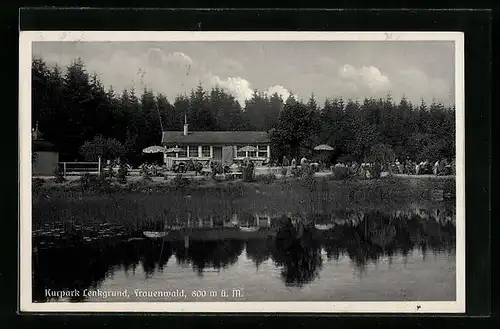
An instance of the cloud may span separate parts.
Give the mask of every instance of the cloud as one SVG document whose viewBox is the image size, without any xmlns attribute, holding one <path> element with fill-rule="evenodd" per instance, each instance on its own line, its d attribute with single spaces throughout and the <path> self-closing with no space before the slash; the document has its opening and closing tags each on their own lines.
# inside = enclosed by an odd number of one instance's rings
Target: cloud
<svg viewBox="0 0 500 329">
<path fill-rule="evenodd" d="M 430 77 L 419 69 L 412 67 L 400 70 L 394 78 L 398 81 L 399 91 L 408 93 L 409 90 L 413 96 L 408 96 L 412 102 L 418 102 L 421 97 L 429 101 L 435 99 L 436 101 L 447 102 L 452 102 L 452 94 L 451 86 L 443 79 Z"/>
<path fill-rule="evenodd" d="M 365 66 L 358 68 L 352 66 L 348 64 L 346 64 L 339 69 L 338 74 L 340 78 L 346 80 L 346 82 L 350 83 L 350 89 L 354 90 L 367 92 L 370 95 L 380 95 L 389 92 L 392 86 L 391 82 L 387 76 L 383 74 L 379 69 L 373 66 Z"/>
<path fill-rule="evenodd" d="M 276 85 L 271 87 L 270 87 L 265 91 L 264 92 L 265 95 L 270 96 L 274 95 L 276 93 L 285 101 L 290 97 L 291 93 L 284 87 L 280 85 Z M 291 95 L 295 98 L 297 98 L 297 95 L 293 94 L 295 95 Z"/>
<path fill-rule="evenodd" d="M 174 49 L 170 52 L 157 48 L 144 48 L 133 51 L 111 49 L 107 52 L 86 51 L 74 52 L 61 51 L 47 47 L 40 55 L 51 65 L 58 64 L 63 68 L 68 65 L 80 54 L 89 73 L 97 72 L 104 86 L 108 87 L 112 85 L 116 93 L 120 93 L 124 89 L 134 88 L 138 95 L 146 87 L 165 95 L 172 101 L 177 95 L 188 93 L 200 83 L 207 89 L 218 85 L 234 96 L 241 105 L 253 96 L 253 90 L 257 89 L 268 95 L 278 93 L 285 101 L 290 95 L 292 89 L 307 100 L 312 92 L 320 103 L 327 97 L 341 97 L 361 100 L 365 97 L 382 97 L 391 92 L 396 101 L 404 93 L 411 102 L 418 102 L 422 97 L 428 102 L 434 98 L 447 104 L 453 103 L 453 82 L 433 76 L 419 67 L 388 66 L 387 70 L 375 65 L 360 65 L 353 62 L 337 60 L 327 55 L 309 60 L 305 60 L 300 65 L 285 61 L 274 62 L 273 67 L 269 68 L 272 59 L 267 57 L 254 69 L 251 57 L 237 59 L 223 56 L 214 59 L 202 52 L 181 52 Z"/>
<path fill-rule="evenodd" d="M 246 100 L 252 98 L 254 92 L 249 81 L 243 78 L 239 77 L 230 77 L 226 79 L 222 80 L 219 76 L 211 76 L 210 82 L 213 86 L 217 85 L 224 89 L 235 97 L 235 99 L 239 102 L 241 106 L 244 106 Z"/>
</svg>

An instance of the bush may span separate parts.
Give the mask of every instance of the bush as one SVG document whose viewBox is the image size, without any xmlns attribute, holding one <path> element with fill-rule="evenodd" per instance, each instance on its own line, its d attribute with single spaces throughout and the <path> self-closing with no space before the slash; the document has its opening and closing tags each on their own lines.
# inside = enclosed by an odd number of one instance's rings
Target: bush
<svg viewBox="0 0 500 329">
<path fill-rule="evenodd" d="M 262 182 L 266 184 L 269 184 L 275 181 L 276 179 L 276 175 L 273 173 L 268 173 L 266 174 L 265 174 L 257 176 L 257 181 Z"/>
<path fill-rule="evenodd" d="M 281 167 L 280 169 L 280 173 L 282 177 L 286 177 L 288 173 L 288 168 L 286 167 Z"/>
<path fill-rule="evenodd" d="M 172 181 L 172 184 L 175 189 L 182 189 L 190 185 L 190 181 L 188 178 L 184 177 L 181 175 L 176 175 Z"/>
<path fill-rule="evenodd" d="M 142 166 L 141 164 L 140 172 L 143 180 L 146 181 L 152 181 L 152 175 L 150 170 L 147 165 L 143 164 Z"/>
<path fill-rule="evenodd" d="M 247 182 L 251 182 L 255 180 L 255 176 L 254 167 L 253 163 L 250 162 L 249 164 L 243 167 L 243 181 Z"/>
<path fill-rule="evenodd" d="M 219 162 L 213 162 L 211 165 L 212 172 L 214 172 L 216 174 L 222 174 L 223 172 L 223 167 L 221 163 Z"/>
<path fill-rule="evenodd" d="M 127 182 L 128 168 L 125 163 L 121 163 L 119 168 L 118 171 L 117 178 L 118 182 L 122 184 L 126 184 Z"/>
<path fill-rule="evenodd" d="M 57 183 L 62 183 L 66 181 L 66 178 L 65 178 L 63 173 L 58 169 L 60 168 L 56 168 L 54 172 L 55 180 L 53 180 Z"/>
<path fill-rule="evenodd" d="M 202 163 L 198 161 L 194 161 L 194 171 L 195 171 L 197 175 L 202 173 L 203 165 Z"/>
<path fill-rule="evenodd" d="M 80 148 L 80 154 L 84 157 L 86 161 L 98 161 L 99 156 L 104 160 L 116 159 L 122 157 L 125 153 L 125 148 L 123 144 L 117 140 L 113 138 L 106 138 L 99 135 L 94 137 L 94 139 L 90 141 L 86 141 Z"/>
<path fill-rule="evenodd" d="M 128 182 L 127 187 L 130 193 L 131 192 L 143 191 L 151 185 L 149 183 L 142 180 L 139 181 Z"/>
<path fill-rule="evenodd" d="M 352 176 L 351 172 L 349 168 L 345 166 L 334 166 L 332 169 L 332 174 L 333 172 L 332 178 L 336 180 L 346 180 L 352 178 Z"/>
<path fill-rule="evenodd" d="M 315 167 L 309 164 L 304 164 L 306 165 L 303 165 L 301 169 L 302 169 L 302 177 L 313 177 L 316 170 L 315 171 Z"/>
<path fill-rule="evenodd" d="M 82 191 L 91 191 L 106 192 L 110 192 L 112 186 L 111 181 L 111 177 L 108 175 L 99 175 L 87 173 L 81 176 L 79 181 Z"/>
<path fill-rule="evenodd" d="M 377 163 L 374 163 L 370 169 L 370 173 L 372 178 L 376 179 L 380 178 L 382 171 L 382 166 L 380 163 L 376 162 Z"/>
<path fill-rule="evenodd" d="M 112 161 L 110 163 L 105 166 L 103 171 L 101 173 L 100 177 L 103 178 L 111 179 L 115 177 L 115 170 L 114 172 L 115 163 L 116 162 Z"/>
<path fill-rule="evenodd" d="M 305 187 L 312 192 L 312 191 L 316 190 L 316 180 L 314 176 L 315 170 L 315 168 L 309 164 L 304 164 L 301 168 L 301 175 L 302 181 Z"/>
<path fill-rule="evenodd" d="M 189 159 L 186 163 L 187 172 L 188 171 L 195 171 L 195 165 L 193 160 L 191 159 Z"/>
<path fill-rule="evenodd" d="M 98 175 L 86 173 L 80 177 L 79 181 L 82 191 L 94 190 L 99 184 L 99 177 Z"/>
<path fill-rule="evenodd" d="M 302 177 L 303 171 L 302 173 L 302 168 L 298 167 L 292 167 L 291 170 L 291 175 L 296 178 Z"/>
<path fill-rule="evenodd" d="M 39 178 L 33 178 L 32 181 L 32 191 L 34 194 L 38 194 L 45 182 L 43 179 Z"/>
<path fill-rule="evenodd" d="M 225 177 L 226 181 L 232 181 L 236 180 L 236 177 L 233 175 L 226 175 Z"/>
</svg>

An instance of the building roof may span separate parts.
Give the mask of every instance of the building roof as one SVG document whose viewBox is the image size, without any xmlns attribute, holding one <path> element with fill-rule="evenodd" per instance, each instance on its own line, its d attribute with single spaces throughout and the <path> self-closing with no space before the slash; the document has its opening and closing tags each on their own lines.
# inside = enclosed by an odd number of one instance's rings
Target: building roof
<svg viewBox="0 0 500 329">
<path fill-rule="evenodd" d="M 56 152 L 58 151 L 56 146 L 53 144 L 49 142 L 42 140 L 33 140 L 32 143 L 32 152 Z"/>
<path fill-rule="evenodd" d="M 162 140 L 162 144 L 232 144 L 230 145 L 239 144 L 256 144 L 271 143 L 267 132 L 263 131 L 192 131 L 186 136 L 184 136 L 182 131 L 163 131 Z"/>
</svg>

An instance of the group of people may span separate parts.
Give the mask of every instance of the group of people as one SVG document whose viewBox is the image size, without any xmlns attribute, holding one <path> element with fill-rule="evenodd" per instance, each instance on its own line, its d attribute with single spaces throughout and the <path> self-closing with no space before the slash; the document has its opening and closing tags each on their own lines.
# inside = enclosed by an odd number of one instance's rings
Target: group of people
<svg viewBox="0 0 500 329">
<path fill-rule="evenodd" d="M 294 157 L 290 162 L 286 156 L 283 156 L 282 165 L 284 167 L 290 167 L 295 168 L 298 166 L 296 157 L 295 159 Z M 308 159 L 304 157 L 303 156 L 300 160 L 300 166 L 303 166 L 310 163 L 309 162 Z"/>
<path fill-rule="evenodd" d="M 414 161 L 407 158 L 405 162 L 403 163 L 396 159 L 395 164 L 395 168 L 397 173 L 403 174 L 418 175 L 426 174 L 443 175 L 448 175 L 452 173 L 452 167 L 451 163 L 447 159 L 437 160 L 433 163 L 428 160 L 423 161 L 419 162 Z"/>
</svg>

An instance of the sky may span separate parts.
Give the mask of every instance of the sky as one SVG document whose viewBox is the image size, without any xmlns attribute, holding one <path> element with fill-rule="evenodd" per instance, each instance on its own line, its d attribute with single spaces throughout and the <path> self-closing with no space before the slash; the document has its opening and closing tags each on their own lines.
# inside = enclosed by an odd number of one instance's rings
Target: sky
<svg viewBox="0 0 500 329">
<path fill-rule="evenodd" d="M 33 42 L 33 57 L 43 57 L 49 65 L 66 66 L 78 57 L 82 59 L 89 73 L 97 73 L 106 88 L 112 86 L 116 93 L 133 87 L 139 95 L 146 86 L 156 93 L 163 93 L 171 102 L 179 94 L 187 94 L 200 83 L 207 89 L 217 85 L 234 95 L 241 104 L 252 96 L 254 90 L 271 94 L 276 92 L 286 99 L 291 94 L 305 101 L 313 94 L 319 104 L 323 104 L 326 98 L 340 97 L 362 101 L 364 98 L 386 96 L 389 92 L 397 102 L 404 94 L 412 103 L 419 103 L 422 98 L 427 102 L 438 101 L 446 105 L 455 104 L 455 76 L 454 43 L 450 41 L 233 41 L 136 42 L 66 42 Z"/>
</svg>

